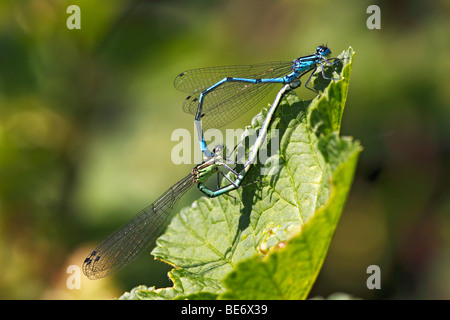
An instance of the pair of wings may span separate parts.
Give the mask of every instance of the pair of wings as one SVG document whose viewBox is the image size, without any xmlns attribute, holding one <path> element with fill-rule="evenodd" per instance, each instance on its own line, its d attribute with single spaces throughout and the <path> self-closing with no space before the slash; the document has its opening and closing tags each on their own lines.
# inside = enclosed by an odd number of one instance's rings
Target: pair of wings
<svg viewBox="0 0 450 320">
<path fill-rule="evenodd" d="M 83 264 L 83 271 L 86 276 L 91 279 L 99 279 L 105 277 L 114 272 L 123 268 L 135 260 L 143 251 L 147 249 L 165 228 L 170 221 L 173 215 L 175 206 L 179 198 L 196 183 L 194 177 L 193 173 L 191 173 L 170 188 L 155 202 L 144 209 L 126 224 L 112 234 L 97 247 L 92 252 L 85 260 Z"/>
<path fill-rule="evenodd" d="M 201 93 L 210 87 L 223 79 L 228 77 L 253 79 L 276 78 L 282 77 L 292 72 L 292 67 L 293 63 L 290 61 L 272 62 L 251 65 L 243 65 L 212 67 L 190 70 L 182 73 L 177 76 L 174 82 L 175 89 L 191 94 L 185 100 L 183 104 L 183 110 L 188 113 L 196 115 L 198 107 L 198 100 Z M 254 106 L 266 96 L 276 83 L 264 83 L 226 82 L 206 95 L 203 99 L 202 114 L 202 125 L 205 130 L 211 128 L 219 128 L 238 118 Z"/>
</svg>

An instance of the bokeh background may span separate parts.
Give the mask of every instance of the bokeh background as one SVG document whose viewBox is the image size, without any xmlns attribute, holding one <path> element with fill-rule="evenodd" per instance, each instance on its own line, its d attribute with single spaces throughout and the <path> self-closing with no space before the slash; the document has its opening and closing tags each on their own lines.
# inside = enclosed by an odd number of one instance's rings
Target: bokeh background
<svg viewBox="0 0 450 320">
<path fill-rule="evenodd" d="M 248 64 L 273 60 L 290 60 L 313 52 L 317 45 L 327 43 L 336 56 L 351 45 L 356 51 L 348 99 L 343 119 L 342 134 L 360 140 L 364 148 L 348 200 L 322 271 L 311 293 L 311 297 L 343 292 L 366 299 L 448 299 L 450 295 L 450 125 L 449 55 L 450 3 L 444 0 L 348 1 L 247 0 L 243 1 L 122 1 L 2 0 L 0 4 L 0 299 L 108 299 L 117 297 L 139 284 L 170 286 L 167 274 L 169 267 L 146 255 L 124 271 L 102 280 L 91 281 L 82 275 L 80 290 L 67 288 L 68 266 L 81 264 L 88 253 L 110 233 L 150 203 L 191 169 L 193 165 L 173 165 L 170 152 L 178 142 L 171 141 L 171 133 L 179 127 L 194 133 L 192 116 L 182 112 L 181 105 L 186 95 L 174 89 L 173 80 L 180 72 L 197 67 L 233 64 Z M 81 30 L 69 30 L 66 26 L 67 8 L 72 3 L 81 8 Z M 381 290 L 369 290 L 366 285 L 368 265 L 378 265 L 381 269 Z M 381 29 L 368 30 L 366 9 L 373 3 L 381 8 Z M 241 128 L 258 112 L 257 108 L 229 127 Z M 201 195 L 193 189 L 179 204 L 186 206 Z M 310 99 L 311 93 L 302 89 L 297 94 Z M 259 107 L 272 101 L 269 96 Z"/>
</svg>

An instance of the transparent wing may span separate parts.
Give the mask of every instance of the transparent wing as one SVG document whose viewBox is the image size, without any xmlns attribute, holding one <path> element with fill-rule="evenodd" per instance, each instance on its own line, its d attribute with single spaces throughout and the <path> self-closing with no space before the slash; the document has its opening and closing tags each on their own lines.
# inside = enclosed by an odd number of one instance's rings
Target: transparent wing
<svg viewBox="0 0 450 320">
<path fill-rule="evenodd" d="M 192 172 L 170 188 L 157 200 L 143 210 L 126 224 L 111 235 L 98 246 L 85 260 L 83 264 L 83 271 L 86 276 L 91 279 L 98 279 L 107 276 L 111 273 L 123 268 L 136 259 L 142 252 L 148 248 L 151 244 L 167 226 L 173 215 L 175 206 L 179 198 L 189 189 L 195 184 Z"/>
<path fill-rule="evenodd" d="M 223 66 L 209 67 L 190 70 L 179 74 L 174 81 L 175 88 L 181 91 L 189 93 L 200 93 L 224 78 L 229 77 L 235 77 L 255 79 L 264 78 L 274 78 L 286 75 L 292 71 L 292 61 L 279 61 L 277 62 L 270 62 L 251 65 L 243 65 Z"/>
<path fill-rule="evenodd" d="M 228 82 L 219 87 L 205 96 L 203 100 L 202 117 L 202 125 L 205 130 L 212 128 L 219 128 L 238 118 L 248 111 L 266 96 L 276 84 L 270 83 L 260 83 L 256 84 L 233 82 Z M 198 107 L 198 100 L 200 93 L 192 95 L 185 100 L 183 104 L 183 110 L 188 113 L 195 114 Z"/>
<path fill-rule="evenodd" d="M 235 77 L 252 79 L 275 78 L 281 77 L 289 74 L 292 70 L 292 62 L 273 62 L 251 65 L 227 66 L 196 69 L 181 73 L 175 80 L 175 87 L 179 90 L 191 93 L 185 100 L 183 104 L 183 110 L 188 113 L 192 114 L 196 114 L 198 107 L 198 101 L 200 93 L 224 78 L 229 77 Z M 205 130 L 213 127 L 217 128 L 221 127 L 238 118 L 248 111 L 260 101 L 270 92 L 274 85 L 270 83 L 262 83 L 254 84 L 242 82 L 226 82 L 209 93 L 204 97 L 202 111 L 202 125 Z"/>
</svg>

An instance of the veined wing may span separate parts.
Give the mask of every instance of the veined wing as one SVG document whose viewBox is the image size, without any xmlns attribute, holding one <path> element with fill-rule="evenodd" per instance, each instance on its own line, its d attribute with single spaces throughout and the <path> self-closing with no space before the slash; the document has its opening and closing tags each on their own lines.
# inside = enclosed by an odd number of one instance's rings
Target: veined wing
<svg viewBox="0 0 450 320">
<path fill-rule="evenodd" d="M 215 128 L 219 128 L 229 123 L 238 118 L 248 111 L 265 97 L 275 85 L 274 83 L 256 83 L 228 82 L 218 87 L 203 98 L 202 118 L 202 123 L 203 129 Z M 188 113 L 195 114 L 198 108 L 198 100 L 200 93 L 196 93 L 188 97 L 183 104 L 183 110 Z"/>
<path fill-rule="evenodd" d="M 143 210 L 126 224 L 111 235 L 98 246 L 85 260 L 83 264 L 83 271 L 86 276 L 91 279 L 98 279 L 106 276 L 126 266 L 133 261 L 145 250 L 146 250 L 165 228 L 172 218 L 177 200 L 189 189 L 195 184 L 193 174 L 191 173 L 170 188 L 157 200 Z"/>
<path fill-rule="evenodd" d="M 234 77 L 255 79 L 266 78 L 274 78 L 281 77 L 288 74 L 292 71 L 292 67 L 293 63 L 290 61 L 269 62 L 251 65 L 243 65 L 223 66 L 209 67 L 190 70 L 179 74 L 174 81 L 175 88 L 181 91 L 189 93 L 200 93 L 226 77 Z"/>
</svg>

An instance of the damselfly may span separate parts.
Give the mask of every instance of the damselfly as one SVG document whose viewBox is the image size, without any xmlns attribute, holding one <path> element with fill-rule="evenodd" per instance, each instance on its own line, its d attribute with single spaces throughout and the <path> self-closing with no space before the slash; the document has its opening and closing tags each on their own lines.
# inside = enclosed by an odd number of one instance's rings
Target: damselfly
<svg viewBox="0 0 450 320">
<path fill-rule="evenodd" d="M 241 116 L 268 94 L 276 83 L 287 84 L 310 72 L 311 74 L 305 83 L 305 87 L 313 91 L 318 92 L 308 86 L 310 79 L 320 64 L 322 68 L 322 76 L 329 80 L 336 80 L 325 75 L 324 64 L 331 65 L 338 61 L 330 62 L 326 57 L 330 55 L 332 51 L 327 47 L 322 45 L 317 47 L 315 54 L 300 57 L 292 61 L 282 62 L 273 62 L 250 65 L 212 67 L 196 69 L 184 72 L 178 75 L 174 82 L 174 86 L 179 90 L 190 94 L 183 103 L 183 110 L 188 113 L 194 114 L 201 150 L 206 157 L 211 157 L 212 153 L 208 149 L 203 137 L 203 129 L 219 128 Z"/>
<path fill-rule="evenodd" d="M 215 150 L 214 156 L 201 164 L 194 167 L 190 174 L 189 174 L 171 187 L 159 198 L 155 202 L 144 209 L 127 223 L 111 235 L 92 251 L 83 264 L 83 271 L 88 278 L 93 279 L 98 279 L 107 276 L 111 273 L 123 268 L 135 260 L 143 251 L 147 249 L 156 238 L 165 228 L 172 218 L 175 206 L 178 200 L 195 184 L 199 184 L 199 189 L 207 194 L 211 197 L 218 196 L 226 191 L 215 194 L 203 184 L 212 175 L 222 166 L 237 175 L 239 175 L 227 165 L 218 151 Z"/>
<path fill-rule="evenodd" d="M 299 80 L 286 85 L 281 89 L 268 112 L 248 157 L 239 173 L 230 167 L 222 157 L 216 148 L 210 158 L 201 164 L 194 167 L 191 173 L 168 189 L 161 197 L 152 204 L 144 209 L 127 223 L 111 235 L 92 251 L 83 263 L 83 272 L 89 279 L 97 279 L 105 277 L 123 268 L 135 260 L 142 252 L 146 250 L 166 227 L 173 216 L 176 203 L 193 185 L 197 184 L 199 190 L 209 197 L 216 197 L 229 192 L 240 187 L 244 178 L 255 162 L 258 151 L 265 139 L 270 124 L 284 94 L 288 91 L 300 85 Z M 223 167 L 234 176 L 234 180 L 224 175 L 229 182 L 228 185 L 212 190 L 204 184 L 207 179 L 218 171 L 219 167 Z"/>
</svg>

